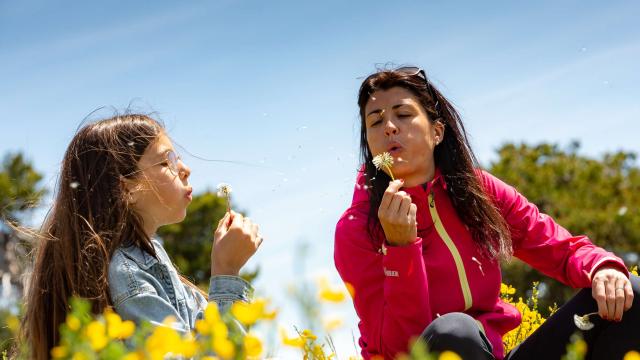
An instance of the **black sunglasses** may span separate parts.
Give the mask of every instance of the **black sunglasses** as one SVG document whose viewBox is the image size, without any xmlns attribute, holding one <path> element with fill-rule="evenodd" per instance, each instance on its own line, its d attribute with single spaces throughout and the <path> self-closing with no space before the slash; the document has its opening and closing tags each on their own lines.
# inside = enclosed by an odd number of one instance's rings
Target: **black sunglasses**
<svg viewBox="0 0 640 360">
<path fill-rule="evenodd" d="M 433 87 L 428 79 L 424 70 L 418 67 L 409 66 L 405 67 L 400 67 L 392 71 L 401 73 L 410 76 L 418 76 L 424 80 L 429 94 L 435 103 L 434 108 L 435 112 L 440 116 L 439 103 Z"/>
</svg>

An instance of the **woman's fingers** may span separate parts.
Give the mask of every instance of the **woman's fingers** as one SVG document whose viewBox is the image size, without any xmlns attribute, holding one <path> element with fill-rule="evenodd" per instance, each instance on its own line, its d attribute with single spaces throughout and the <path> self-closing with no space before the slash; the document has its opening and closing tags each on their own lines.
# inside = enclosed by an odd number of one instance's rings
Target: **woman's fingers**
<svg viewBox="0 0 640 360">
<path fill-rule="evenodd" d="M 607 318 L 609 320 L 613 320 L 615 319 L 616 293 L 615 285 L 615 281 L 608 279 L 608 281 L 605 281 L 606 298 Z"/>
<path fill-rule="evenodd" d="M 386 211 L 391 203 L 393 199 L 395 194 L 396 194 L 403 184 L 403 180 L 394 180 L 396 181 L 391 181 L 389 185 L 385 191 L 382 198 L 381 203 L 379 210 L 379 215 L 381 211 Z"/>
<path fill-rule="evenodd" d="M 618 278 L 615 282 L 615 309 L 614 320 L 619 322 L 622 318 L 624 310 L 625 300 L 626 295 L 625 288 L 626 283 L 625 278 Z"/>
<path fill-rule="evenodd" d="M 598 312 L 599 316 L 603 319 L 607 319 L 607 312 L 608 314 L 607 306 L 606 291 L 604 283 L 602 280 L 598 280 L 592 288 L 592 295 L 596 301 L 598 306 Z"/>
<path fill-rule="evenodd" d="M 627 280 L 624 285 L 625 297 L 624 311 L 626 311 L 630 309 L 633 303 L 634 297 L 634 293 L 632 287 L 631 282 Z"/>
</svg>

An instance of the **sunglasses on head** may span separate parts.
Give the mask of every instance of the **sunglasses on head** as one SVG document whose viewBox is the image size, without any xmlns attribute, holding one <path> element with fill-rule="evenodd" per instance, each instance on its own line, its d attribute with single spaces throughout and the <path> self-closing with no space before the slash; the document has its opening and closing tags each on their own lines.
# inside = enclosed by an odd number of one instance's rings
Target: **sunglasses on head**
<svg viewBox="0 0 640 360">
<path fill-rule="evenodd" d="M 423 79 L 426 85 L 429 94 L 435 103 L 434 108 L 435 112 L 439 115 L 440 114 L 439 107 L 439 103 L 433 87 L 428 79 L 424 70 L 418 67 L 409 66 L 405 67 L 400 67 L 392 71 L 401 73 L 410 76 L 418 76 Z"/>
</svg>

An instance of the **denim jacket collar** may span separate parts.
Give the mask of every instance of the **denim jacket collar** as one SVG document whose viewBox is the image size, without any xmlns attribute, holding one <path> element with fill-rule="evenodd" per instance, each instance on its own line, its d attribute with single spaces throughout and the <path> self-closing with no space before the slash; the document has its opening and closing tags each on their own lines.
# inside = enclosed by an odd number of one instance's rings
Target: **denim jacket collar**
<svg viewBox="0 0 640 360">
<path fill-rule="evenodd" d="M 140 268 L 146 270 L 155 264 L 158 263 L 158 259 L 147 253 L 136 245 L 132 245 L 127 247 L 122 247 L 121 250 L 125 256 L 126 256 L 136 263 Z M 157 250 L 159 245 L 156 239 L 151 239 L 151 241 L 157 256 L 159 255 Z"/>
</svg>

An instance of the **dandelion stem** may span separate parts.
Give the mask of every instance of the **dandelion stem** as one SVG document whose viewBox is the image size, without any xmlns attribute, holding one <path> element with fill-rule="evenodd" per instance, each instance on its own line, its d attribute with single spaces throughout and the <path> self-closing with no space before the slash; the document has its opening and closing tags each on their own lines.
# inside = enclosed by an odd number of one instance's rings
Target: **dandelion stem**
<svg viewBox="0 0 640 360">
<path fill-rule="evenodd" d="M 392 180 L 396 180 L 395 179 L 390 167 L 387 165 L 385 165 L 385 166 L 388 171 L 390 176 L 391 176 Z"/>
</svg>

